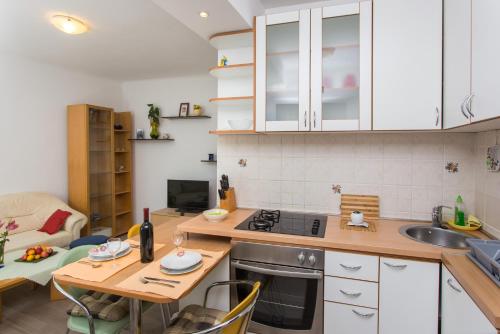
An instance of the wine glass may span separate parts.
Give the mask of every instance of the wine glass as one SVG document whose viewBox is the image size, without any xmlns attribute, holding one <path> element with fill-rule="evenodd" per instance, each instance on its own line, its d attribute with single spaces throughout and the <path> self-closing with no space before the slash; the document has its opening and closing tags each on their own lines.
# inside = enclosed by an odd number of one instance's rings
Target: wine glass
<svg viewBox="0 0 500 334">
<path fill-rule="evenodd" d="M 172 237 L 173 242 L 176 247 L 176 251 L 178 256 L 182 256 L 184 252 L 180 252 L 179 249 L 184 239 L 184 235 L 183 232 L 177 230 L 173 232 Z"/>
<path fill-rule="evenodd" d="M 116 256 L 119 251 L 120 251 L 121 247 L 121 239 L 119 238 L 109 238 L 107 241 L 107 247 L 110 254 L 112 255 L 113 261 L 112 267 L 115 268 L 117 267 L 116 262 Z"/>
</svg>

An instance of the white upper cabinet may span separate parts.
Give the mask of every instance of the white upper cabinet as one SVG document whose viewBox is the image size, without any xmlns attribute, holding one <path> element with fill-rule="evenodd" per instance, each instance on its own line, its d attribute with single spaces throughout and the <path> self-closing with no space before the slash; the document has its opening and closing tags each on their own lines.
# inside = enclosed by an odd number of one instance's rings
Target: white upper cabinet
<svg viewBox="0 0 500 334">
<path fill-rule="evenodd" d="M 256 24 L 256 130 L 264 132 L 281 131 L 318 131 L 371 130 L 371 48 L 372 7 L 371 0 L 358 3 L 303 10 L 257 17 Z"/>
<path fill-rule="evenodd" d="M 500 44 L 499 40 L 500 22 L 499 18 L 500 8 L 500 1 L 496 0 L 474 0 L 472 3 L 472 81 L 470 109 L 472 113 L 472 122 L 480 121 L 491 118 L 500 117 L 500 101 L 499 97 L 500 77 Z"/>
<path fill-rule="evenodd" d="M 311 11 L 311 131 L 367 130 L 371 130 L 371 47 L 372 5 L 370 1 L 365 2 L 313 9 Z"/>
<path fill-rule="evenodd" d="M 441 334 L 497 334 L 497 331 L 465 291 L 446 268 L 445 266 L 442 266 L 442 278 L 441 309 Z"/>
<path fill-rule="evenodd" d="M 444 73 L 443 96 L 443 128 L 449 128 L 469 124 L 471 118 L 468 101 L 471 94 L 471 0 L 444 0 Z"/>
<path fill-rule="evenodd" d="M 442 41 L 443 7 L 442 0 L 376 0 L 373 4 L 373 130 L 418 130 L 441 129 L 442 83 Z"/>
</svg>

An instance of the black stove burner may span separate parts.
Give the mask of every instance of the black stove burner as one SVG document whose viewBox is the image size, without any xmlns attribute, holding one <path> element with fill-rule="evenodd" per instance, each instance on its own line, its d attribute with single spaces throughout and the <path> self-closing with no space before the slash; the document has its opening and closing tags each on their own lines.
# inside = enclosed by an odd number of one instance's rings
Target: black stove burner
<svg viewBox="0 0 500 334">
<path fill-rule="evenodd" d="M 314 214 L 295 212 L 288 212 L 277 210 L 260 210 L 236 227 L 235 229 L 265 232 L 315 237 L 324 237 L 326 226 L 327 216 L 325 215 Z"/>
</svg>

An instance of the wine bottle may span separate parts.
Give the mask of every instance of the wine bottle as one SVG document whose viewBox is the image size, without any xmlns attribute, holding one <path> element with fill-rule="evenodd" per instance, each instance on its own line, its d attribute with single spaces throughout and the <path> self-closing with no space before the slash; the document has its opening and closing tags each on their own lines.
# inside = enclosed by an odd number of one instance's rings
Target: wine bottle
<svg viewBox="0 0 500 334">
<path fill-rule="evenodd" d="M 154 261 L 154 245 L 153 226 L 149 219 L 149 208 L 143 208 L 144 216 L 144 221 L 141 225 L 140 230 L 140 243 L 141 263 L 147 263 Z"/>
</svg>

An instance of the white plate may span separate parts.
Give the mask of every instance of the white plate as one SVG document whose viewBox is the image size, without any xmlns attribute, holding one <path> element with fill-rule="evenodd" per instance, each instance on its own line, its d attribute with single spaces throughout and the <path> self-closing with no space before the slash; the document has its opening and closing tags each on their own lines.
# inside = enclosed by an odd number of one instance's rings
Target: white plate
<svg viewBox="0 0 500 334">
<path fill-rule="evenodd" d="M 165 274 L 172 275 L 180 275 L 190 273 L 197 270 L 203 266 L 203 262 L 199 262 L 199 263 L 191 267 L 187 268 L 183 270 L 171 270 L 161 267 L 160 266 L 160 271 Z"/>
<path fill-rule="evenodd" d="M 97 248 L 92 248 L 88 253 L 90 257 L 97 258 L 111 258 L 112 256 L 108 250 L 107 248 L 107 244 L 105 242 L 104 244 L 97 246 L 95 247 Z M 128 251 L 130 248 L 130 246 L 128 242 L 122 242 L 120 248 L 120 249 L 117 253 L 117 255 L 124 252 L 124 251 Z M 107 250 L 102 251 L 100 250 L 97 252 L 93 252 L 91 251 L 95 249 L 101 247 L 101 246 L 105 246 Z"/>
<path fill-rule="evenodd" d="M 97 262 L 101 262 L 110 261 L 114 259 L 111 257 L 101 257 L 97 258 L 90 255 L 89 254 L 89 259 L 92 261 Z M 116 259 L 123 257 L 131 253 L 132 252 L 132 248 L 129 248 L 129 249 L 117 254 L 116 257 Z"/>
<path fill-rule="evenodd" d="M 199 263 L 202 259 L 201 254 L 193 251 L 184 251 L 184 254 L 182 256 L 178 256 L 176 253 L 166 256 L 161 259 L 161 266 L 168 270 L 184 270 L 189 268 Z"/>
</svg>

